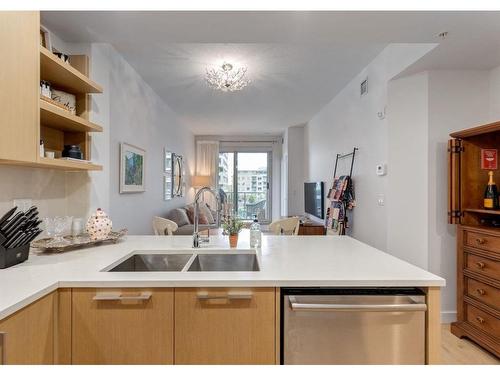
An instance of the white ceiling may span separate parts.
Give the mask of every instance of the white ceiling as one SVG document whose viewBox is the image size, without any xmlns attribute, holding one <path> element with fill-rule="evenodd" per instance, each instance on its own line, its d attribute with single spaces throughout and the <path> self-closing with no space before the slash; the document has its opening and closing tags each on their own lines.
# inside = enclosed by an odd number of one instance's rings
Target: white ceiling
<svg viewBox="0 0 500 375">
<path fill-rule="evenodd" d="M 494 12 L 235 12 L 42 12 L 42 22 L 67 42 L 110 42 L 196 134 L 275 134 L 290 126 L 305 123 L 327 103 L 389 43 L 442 43 L 410 69 L 421 70 L 428 68 L 473 68 L 486 69 L 500 64 L 500 13 Z M 207 87 L 203 79 L 206 67 L 225 59 L 246 65 L 252 84 L 241 92 L 229 93 L 216 92 Z M 450 36 L 442 42 L 436 35 L 447 30 Z"/>
</svg>

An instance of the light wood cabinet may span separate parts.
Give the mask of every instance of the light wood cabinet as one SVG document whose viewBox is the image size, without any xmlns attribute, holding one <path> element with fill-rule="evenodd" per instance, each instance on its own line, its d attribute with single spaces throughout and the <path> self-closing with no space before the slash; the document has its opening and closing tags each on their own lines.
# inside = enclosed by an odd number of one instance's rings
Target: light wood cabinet
<svg viewBox="0 0 500 375">
<path fill-rule="evenodd" d="M 24 364 L 37 365 L 54 363 L 54 303 L 58 292 L 54 292 L 29 305 L 0 322 L 0 330 L 3 334 L 3 341 L 5 357 L 1 360 L 7 364 L 19 365 Z"/>
<path fill-rule="evenodd" d="M 173 364 L 174 304 L 174 296 L 173 289 L 133 289 L 72 289 L 72 364 Z"/>
<path fill-rule="evenodd" d="M 275 364 L 276 343 L 275 312 L 275 288 L 175 288 L 175 364 Z"/>
<path fill-rule="evenodd" d="M 1 132 L 0 141 L 0 160 L 22 162 L 36 162 L 39 137 L 38 131 L 39 115 L 39 109 L 38 105 L 39 97 L 39 12 L 0 12 L 0 45 L 3 51 L 0 72 L 0 128 Z"/>
</svg>

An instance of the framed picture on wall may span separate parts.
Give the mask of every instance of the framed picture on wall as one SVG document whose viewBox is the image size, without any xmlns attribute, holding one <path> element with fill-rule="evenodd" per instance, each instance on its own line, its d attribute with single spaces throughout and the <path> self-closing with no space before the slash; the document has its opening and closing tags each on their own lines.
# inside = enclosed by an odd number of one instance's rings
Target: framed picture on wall
<svg viewBox="0 0 500 375">
<path fill-rule="evenodd" d="M 169 175 L 165 174 L 164 176 L 163 174 L 164 182 L 164 197 L 163 197 L 165 201 L 171 200 L 173 198 L 172 193 L 172 179 L 171 175 Z"/>
<path fill-rule="evenodd" d="M 169 150 L 165 148 L 164 151 L 164 173 L 169 174 L 173 173 L 172 172 L 173 157 L 173 153 L 169 151 Z"/>
<path fill-rule="evenodd" d="M 127 143 L 120 143 L 120 193 L 136 193 L 145 191 L 145 164 L 146 152 L 145 150 Z"/>
</svg>

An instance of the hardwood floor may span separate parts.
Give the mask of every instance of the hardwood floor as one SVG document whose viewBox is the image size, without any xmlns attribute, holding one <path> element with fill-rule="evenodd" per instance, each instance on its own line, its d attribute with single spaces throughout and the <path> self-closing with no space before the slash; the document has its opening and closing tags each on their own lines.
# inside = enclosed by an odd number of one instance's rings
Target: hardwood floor
<svg viewBox="0 0 500 375">
<path fill-rule="evenodd" d="M 451 333 L 449 324 L 442 324 L 442 364 L 449 365 L 471 365 L 490 364 L 488 365 L 500 364 L 500 360 L 471 341 L 465 338 L 464 339 L 460 339 Z"/>
</svg>

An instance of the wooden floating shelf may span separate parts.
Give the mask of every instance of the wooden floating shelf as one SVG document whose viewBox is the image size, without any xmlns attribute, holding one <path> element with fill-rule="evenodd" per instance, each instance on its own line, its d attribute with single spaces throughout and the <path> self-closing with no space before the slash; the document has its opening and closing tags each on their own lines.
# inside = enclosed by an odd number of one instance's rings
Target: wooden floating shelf
<svg viewBox="0 0 500 375">
<path fill-rule="evenodd" d="M 496 210 L 480 209 L 464 209 L 465 212 L 481 214 L 496 215 L 500 215 L 500 210 Z"/>
<path fill-rule="evenodd" d="M 56 169 L 60 169 L 68 171 L 100 171 L 103 169 L 101 165 L 90 163 L 80 162 L 68 160 L 56 159 L 52 159 L 43 157 L 39 159 L 38 166 L 40 167 L 44 167 Z"/>
<path fill-rule="evenodd" d="M 78 132 L 102 132 L 104 128 L 78 116 L 74 115 L 67 111 L 49 103 L 47 101 L 40 99 L 40 125 L 65 131 Z"/>
<path fill-rule="evenodd" d="M 10 165 L 27 167 L 38 168 L 43 168 L 59 170 L 68 171 L 102 171 L 103 167 L 99 165 L 91 163 L 77 162 L 68 160 L 54 159 L 44 158 L 39 158 L 39 160 L 35 162 L 28 161 L 8 160 L 0 160 L 0 165 Z"/>
<path fill-rule="evenodd" d="M 69 92 L 74 94 L 87 93 L 102 93 L 102 87 L 91 80 L 69 64 L 64 62 L 44 47 L 40 45 L 40 79 L 50 82 L 54 87 L 69 91 Z"/>
</svg>

